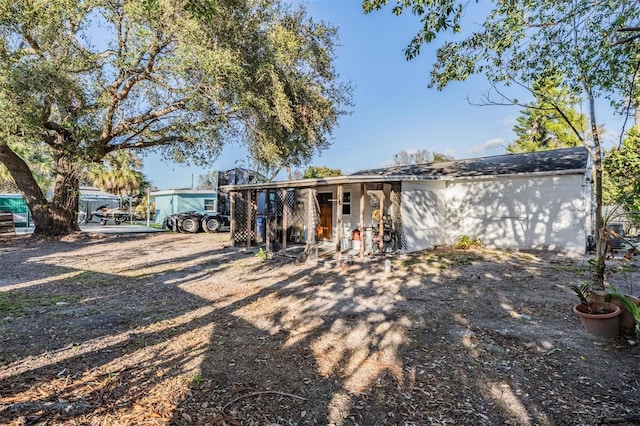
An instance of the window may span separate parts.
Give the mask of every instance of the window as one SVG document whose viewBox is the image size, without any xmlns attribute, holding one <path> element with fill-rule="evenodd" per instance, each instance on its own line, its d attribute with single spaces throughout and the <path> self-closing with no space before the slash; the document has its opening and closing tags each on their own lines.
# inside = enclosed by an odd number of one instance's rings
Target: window
<svg viewBox="0 0 640 426">
<path fill-rule="evenodd" d="M 343 194 L 342 207 L 342 214 L 345 215 L 350 215 L 351 213 L 351 193 L 349 192 L 344 192 Z"/>
<path fill-rule="evenodd" d="M 216 200 L 214 199 L 205 199 L 204 202 L 204 210 L 207 211 L 215 211 L 216 209 Z"/>
</svg>

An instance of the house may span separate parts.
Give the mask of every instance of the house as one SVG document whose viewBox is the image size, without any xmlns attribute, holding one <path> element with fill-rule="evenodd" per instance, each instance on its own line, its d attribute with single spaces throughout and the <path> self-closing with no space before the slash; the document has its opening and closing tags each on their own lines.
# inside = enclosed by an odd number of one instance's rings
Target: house
<svg viewBox="0 0 640 426">
<path fill-rule="evenodd" d="M 481 240 L 488 246 L 505 249 L 542 249 L 574 254 L 584 254 L 592 227 L 592 194 L 589 155 L 584 147 L 520 154 L 511 154 L 454 161 L 364 170 L 346 176 L 255 184 L 222 186 L 222 190 L 229 193 L 231 208 L 231 236 L 233 243 L 250 245 L 259 241 L 256 231 L 256 209 L 260 193 L 266 193 L 268 201 L 267 244 L 276 242 L 286 250 L 287 242 L 300 240 L 311 246 L 328 241 L 335 245 L 337 254 L 357 241 L 361 257 L 367 251 L 415 251 L 440 245 L 452 244 L 462 235 Z"/>
</svg>

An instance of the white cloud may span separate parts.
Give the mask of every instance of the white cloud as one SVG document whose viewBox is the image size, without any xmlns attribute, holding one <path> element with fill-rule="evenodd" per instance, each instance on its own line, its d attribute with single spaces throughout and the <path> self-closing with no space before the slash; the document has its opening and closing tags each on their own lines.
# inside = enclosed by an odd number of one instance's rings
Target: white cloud
<svg viewBox="0 0 640 426">
<path fill-rule="evenodd" d="M 488 140 L 482 144 L 471 147 L 468 152 L 475 155 L 487 153 L 489 151 L 493 151 L 499 148 L 504 150 L 505 146 L 504 139 L 500 138 L 495 138 Z"/>
<path fill-rule="evenodd" d="M 502 125 L 511 129 L 512 129 L 517 122 L 518 115 L 508 115 L 502 119 Z"/>
<path fill-rule="evenodd" d="M 450 157 L 456 158 L 456 154 L 457 150 L 449 148 L 448 148 L 444 150 L 443 154 L 444 154 Z"/>
</svg>

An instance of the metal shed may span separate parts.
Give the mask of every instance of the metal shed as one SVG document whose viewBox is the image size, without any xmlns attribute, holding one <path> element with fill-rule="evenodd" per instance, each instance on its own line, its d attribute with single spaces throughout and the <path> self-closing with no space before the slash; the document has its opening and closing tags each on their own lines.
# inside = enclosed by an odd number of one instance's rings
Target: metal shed
<svg viewBox="0 0 640 426">
<path fill-rule="evenodd" d="M 30 213 L 26 202 L 21 194 L 0 194 L 0 211 L 9 211 L 13 213 L 14 222 L 16 227 L 28 227 L 30 220 Z"/>
</svg>

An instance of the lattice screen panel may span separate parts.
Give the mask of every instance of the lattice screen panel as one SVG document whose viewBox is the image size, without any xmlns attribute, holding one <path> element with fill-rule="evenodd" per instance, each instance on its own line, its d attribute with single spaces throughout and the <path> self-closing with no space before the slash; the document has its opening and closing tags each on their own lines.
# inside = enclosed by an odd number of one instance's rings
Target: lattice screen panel
<svg viewBox="0 0 640 426">
<path fill-rule="evenodd" d="M 397 245 L 394 249 L 403 251 L 406 251 L 407 243 L 404 227 L 402 222 L 401 209 L 402 198 L 401 185 L 397 183 L 392 184 L 391 202 L 394 207 L 392 218 L 391 216 L 393 238 Z"/>
<path fill-rule="evenodd" d="M 268 213 L 267 218 L 268 222 L 267 227 L 270 239 L 272 243 L 278 242 L 282 240 L 283 218 L 283 212 L 284 208 L 283 203 L 283 195 L 281 189 L 267 191 L 270 195 L 268 198 Z"/>
<path fill-rule="evenodd" d="M 235 210 L 234 214 L 236 225 L 236 229 L 232 239 L 237 243 L 242 242 L 246 243 L 248 237 L 251 241 L 255 241 L 256 235 L 256 222 L 255 205 L 257 197 L 255 190 L 249 191 L 237 192 L 235 196 Z M 247 230 L 247 215 L 250 215 L 250 229 Z"/>
<path fill-rule="evenodd" d="M 289 212 L 287 225 L 289 230 L 288 235 L 290 241 L 297 242 L 306 242 L 305 229 L 305 225 L 308 214 L 306 208 L 306 190 L 297 190 L 289 190 L 287 197 L 287 203 L 291 208 Z"/>
</svg>

